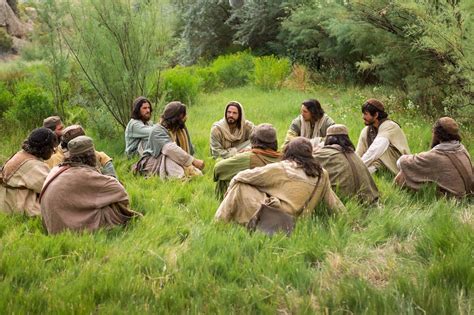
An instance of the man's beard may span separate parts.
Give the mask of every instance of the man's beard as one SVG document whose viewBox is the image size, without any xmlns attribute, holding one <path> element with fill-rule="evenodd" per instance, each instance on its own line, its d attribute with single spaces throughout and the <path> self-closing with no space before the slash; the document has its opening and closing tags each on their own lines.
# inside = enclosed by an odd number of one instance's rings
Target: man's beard
<svg viewBox="0 0 474 315">
<path fill-rule="evenodd" d="M 226 120 L 229 125 L 233 125 L 236 124 L 236 120 L 232 118 L 226 118 Z"/>
<path fill-rule="evenodd" d="M 151 115 L 147 115 L 145 118 L 145 116 L 141 116 L 141 120 L 146 123 L 147 122 L 151 119 Z"/>
</svg>

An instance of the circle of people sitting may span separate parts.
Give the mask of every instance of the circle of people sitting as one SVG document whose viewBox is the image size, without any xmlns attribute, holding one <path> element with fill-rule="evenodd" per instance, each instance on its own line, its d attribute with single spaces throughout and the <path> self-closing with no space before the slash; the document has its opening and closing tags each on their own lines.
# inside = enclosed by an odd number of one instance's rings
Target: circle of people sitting
<svg viewBox="0 0 474 315">
<path fill-rule="evenodd" d="M 276 131 L 272 124 L 264 123 L 256 126 L 246 118 L 242 104 L 233 100 L 226 105 L 223 118 L 212 125 L 210 133 L 210 153 L 216 161 L 213 172 L 216 196 L 221 202 L 215 214 L 215 220 L 245 225 L 252 230 L 257 228 L 270 235 L 279 231 L 290 233 L 297 217 L 310 215 L 322 202 L 332 214 L 346 210 L 342 200 L 354 197 L 362 204 L 378 203 L 379 191 L 371 175 L 382 170 L 393 174 L 395 184 L 417 191 L 426 183 L 435 183 L 438 193 L 457 198 L 465 198 L 473 195 L 473 169 L 470 155 L 461 142 L 460 130 L 456 121 L 449 117 L 439 118 L 433 126 L 430 151 L 412 155 L 405 135 L 399 124 L 389 118 L 383 102 L 372 98 L 361 105 L 362 117 L 365 125 L 355 147 L 349 136 L 348 128 L 342 124 L 337 124 L 324 111 L 319 101 L 315 99 L 305 100 L 300 106 L 300 114 L 291 123 L 280 151 Z M 53 116 L 45 119 L 42 127 L 32 131 L 18 152 L 8 159 L 1 169 L 0 180 L 0 211 L 6 213 L 24 213 L 30 216 L 41 216 L 48 233 L 55 234 L 66 230 L 79 231 L 93 231 L 103 227 L 123 225 L 141 214 L 130 209 L 128 194 L 116 175 L 112 158 L 103 152 L 96 151 L 92 140 L 80 125 L 72 125 L 65 128 L 59 116 Z M 187 107 L 178 101 L 167 103 L 157 124 L 152 123 L 152 104 L 146 97 L 139 97 L 133 102 L 131 117 L 125 131 L 125 154 L 138 161 L 131 167 L 134 174 L 147 177 L 158 176 L 163 179 L 202 176 L 205 162 L 194 157 L 194 148 L 186 125 Z"/>
</svg>

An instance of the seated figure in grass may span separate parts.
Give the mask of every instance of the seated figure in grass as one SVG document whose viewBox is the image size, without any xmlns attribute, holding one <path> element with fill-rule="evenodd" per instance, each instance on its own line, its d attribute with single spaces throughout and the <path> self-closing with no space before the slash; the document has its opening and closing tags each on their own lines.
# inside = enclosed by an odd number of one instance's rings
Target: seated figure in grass
<svg viewBox="0 0 474 315">
<path fill-rule="evenodd" d="M 103 227 L 111 227 L 125 224 L 133 217 L 139 214 L 129 209 L 129 200 L 128 195 L 121 183 L 113 177 L 100 174 L 96 168 L 96 154 L 92 139 L 86 136 L 79 136 L 68 142 L 68 156 L 62 164 L 52 169 L 45 181 L 40 195 L 41 211 L 44 224 L 49 234 L 56 234 L 65 230 L 80 231 L 84 230 L 93 231 Z"/>
<path fill-rule="evenodd" d="M 228 187 L 230 180 L 238 173 L 243 170 L 255 168 L 279 161 L 282 155 L 278 151 L 277 136 L 275 128 L 269 124 L 261 124 L 254 128 L 250 136 L 251 149 L 237 154 L 232 157 L 217 162 L 214 168 L 214 181 L 216 181 L 216 195 L 221 200 Z"/>
<path fill-rule="evenodd" d="M 282 161 L 253 169 L 241 171 L 231 181 L 226 194 L 215 215 L 216 220 L 228 222 L 234 221 L 240 224 L 247 224 L 259 209 L 262 203 L 278 208 L 287 213 L 296 217 L 312 213 L 318 204 L 323 201 L 327 204 L 328 208 L 334 211 L 345 210 L 344 206 L 331 188 L 328 172 L 324 170 L 312 155 L 313 148 L 311 142 L 305 138 L 299 137 L 292 140 L 284 149 Z M 307 209 L 302 208 L 309 198 Z"/>
<path fill-rule="evenodd" d="M 385 168 L 395 175 L 398 173 L 396 162 L 402 154 L 409 154 L 410 151 L 406 137 L 403 131 L 397 123 L 389 119 L 384 107 L 383 103 L 375 99 L 368 99 L 362 106 L 363 119 L 366 126 L 361 132 L 356 151 L 371 173 L 375 172 L 381 168 Z"/>
<path fill-rule="evenodd" d="M 53 165 L 49 167 L 51 168 L 60 164 L 69 156 L 67 145 L 73 139 L 79 136 L 84 136 L 85 132 L 81 125 L 71 125 L 64 129 L 60 144 L 50 160 L 55 160 Z M 95 151 L 97 160 L 96 167 L 102 174 L 111 176 L 116 177 L 116 173 L 112 162 L 112 158 L 105 153 L 101 151 Z"/>
<path fill-rule="evenodd" d="M 43 161 L 49 159 L 53 152 L 56 142 L 56 135 L 49 129 L 43 127 L 33 130 L 22 146 L 22 150 L 18 152 L 9 159 L 1 169 L 0 180 L 0 212 L 9 213 L 23 213 L 31 216 L 40 215 L 39 195 L 44 182 L 48 174 L 49 168 Z"/>
<path fill-rule="evenodd" d="M 459 127 L 455 120 L 449 117 L 442 117 L 436 121 L 433 127 L 431 146 L 430 151 L 412 155 L 402 155 L 396 163 L 400 170 L 394 181 L 401 186 L 405 186 L 414 190 L 419 190 L 423 184 L 431 182 L 436 184 L 439 192 L 460 198 L 473 195 L 473 168 L 471 158 L 468 152 L 461 143 L 461 137 L 459 133 Z"/>
<path fill-rule="evenodd" d="M 331 185 L 333 189 L 340 198 L 344 197 L 349 198 L 355 196 L 363 203 L 373 203 L 378 199 L 379 195 L 378 190 L 373 179 L 364 163 L 355 153 L 355 148 L 348 135 L 348 130 L 346 126 L 340 124 L 336 124 L 328 127 L 324 147 L 314 152 L 314 157 L 329 174 Z"/>
<path fill-rule="evenodd" d="M 202 175 L 201 171 L 204 167 L 204 161 L 194 158 L 194 148 L 191 142 L 189 134 L 185 124 L 187 119 L 186 106 L 180 102 L 175 101 L 166 105 L 159 123 L 154 126 L 143 154 L 143 156 L 133 167 L 134 172 L 147 176 L 159 176 L 164 179 L 167 178 L 181 178 Z"/>
<path fill-rule="evenodd" d="M 132 117 L 126 127 L 125 134 L 125 146 L 126 144 L 125 152 L 129 157 L 138 154 L 141 156 L 146 145 L 151 131 L 153 128 L 153 124 L 151 120 L 151 117 L 153 109 L 150 101 L 144 97 L 141 96 L 134 100 L 131 117 Z"/>
<path fill-rule="evenodd" d="M 235 101 L 230 101 L 225 108 L 224 118 L 214 123 L 211 129 L 210 142 L 210 146 L 211 154 L 215 159 L 219 157 L 224 158 L 228 158 L 238 153 L 239 151 L 250 147 L 249 138 L 254 125 L 252 122 L 245 119 L 244 111 L 242 105 Z"/>
<path fill-rule="evenodd" d="M 60 148 L 59 143 L 63 133 L 64 126 L 60 117 L 58 116 L 50 116 L 43 120 L 43 127 L 47 128 L 54 132 L 56 136 L 56 149 L 54 154 L 50 158 L 45 161 L 49 168 L 52 168 L 53 166 L 58 164 L 58 161 L 62 161 L 64 157 Z"/>
<path fill-rule="evenodd" d="M 321 106 L 320 102 L 315 99 L 305 100 L 301 105 L 300 115 L 293 120 L 288 131 L 283 145 L 285 146 L 293 139 L 300 136 L 309 139 L 314 147 L 322 144 L 326 135 L 326 131 L 328 127 L 334 124 L 334 122 L 324 111 Z"/>
</svg>

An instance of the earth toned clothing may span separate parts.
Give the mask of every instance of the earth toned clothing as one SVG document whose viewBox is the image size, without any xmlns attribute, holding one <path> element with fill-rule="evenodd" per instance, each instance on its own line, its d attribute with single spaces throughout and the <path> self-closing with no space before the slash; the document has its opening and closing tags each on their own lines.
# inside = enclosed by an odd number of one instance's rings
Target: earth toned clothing
<svg viewBox="0 0 474 315">
<path fill-rule="evenodd" d="M 388 139 L 389 143 L 388 149 L 377 159 L 371 163 L 365 165 L 369 168 L 374 166 L 377 170 L 382 164 L 395 175 L 399 172 L 396 163 L 399 157 L 404 154 L 410 154 L 410 151 L 406 137 L 403 131 L 397 123 L 391 120 L 386 119 L 381 122 L 378 129 L 377 129 L 372 126 L 366 126 L 361 132 L 356 150 L 356 154 L 360 157 L 363 157 L 377 137 L 382 137 Z"/>
<path fill-rule="evenodd" d="M 156 124 L 151 133 L 142 158 L 133 167 L 134 173 L 138 173 L 147 176 L 159 176 L 164 179 L 172 177 L 181 178 L 202 175 L 201 171 L 192 165 L 194 149 L 190 139 L 189 134 L 186 128 L 178 130 L 177 132 L 172 132 L 168 130 L 160 124 Z"/>
<path fill-rule="evenodd" d="M 41 198 L 41 211 L 44 223 L 49 234 L 56 234 L 65 230 L 80 231 L 84 230 L 93 231 L 103 227 L 110 227 L 125 224 L 138 213 L 129 210 L 129 199 L 126 191 L 117 179 L 100 174 L 95 168 L 81 164 L 56 166 L 48 176 L 43 187 Z"/>
<path fill-rule="evenodd" d="M 416 190 L 420 189 L 423 184 L 430 182 L 435 183 L 441 191 L 457 197 L 462 197 L 468 194 L 472 195 L 473 187 L 473 170 L 471 158 L 469 154 L 463 145 L 456 140 L 451 142 L 444 142 L 437 145 L 429 151 L 413 155 L 404 155 L 399 159 L 398 164 L 400 168 L 400 172 L 397 176 L 396 182 L 400 180 L 402 184 L 412 189 Z M 461 170 L 464 174 L 466 180 L 464 180 L 454 163 L 451 161 L 450 156 L 459 162 Z"/>
<path fill-rule="evenodd" d="M 239 172 L 247 169 L 251 169 L 280 161 L 281 157 L 281 153 L 269 149 L 265 150 L 255 148 L 250 150 L 236 155 L 227 159 L 217 162 L 214 168 L 214 181 L 217 182 L 215 190 L 217 198 L 221 200 L 225 193 L 232 178 Z"/>
<path fill-rule="evenodd" d="M 250 135 L 254 127 L 253 123 L 241 117 L 243 122 L 239 128 L 230 129 L 225 118 L 218 121 L 219 122 L 214 123 L 211 129 L 210 144 L 211 155 L 215 158 L 221 157 L 225 159 L 235 155 L 241 150 L 246 148 L 250 148 L 250 140 L 249 142 Z"/>
<path fill-rule="evenodd" d="M 324 137 L 326 137 L 326 132 L 329 127 L 336 123 L 325 113 L 322 118 L 317 121 L 313 127 L 312 127 L 310 122 L 304 120 L 301 114 L 293 120 L 288 131 L 283 145 L 285 145 L 294 138 L 301 136 L 310 139 L 313 146 L 315 146 L 324 141 Z"/>
<path fill-rule="evenodd" d="M 143 121 L 136 119 L 131 119 L 127 125 L 125 131 L 125 152 L 129 157 L 137 153 L 141 156 L 147 144 L 150 133 L 153 128 L 153 122 L 149 121 L 145 123 Z"/>
<path fill-rule="evenodd" d="M 265 166 L 242 171 L 233 178 L 225 197 L 216 212 L 215 219 L 228 222 L 233 221 L 242 224 L 247 224 L 263 203 L 276 207 L 289 214 L 294 216 L 307 215 L 311 213 L 321 201 L 325 201 L 329 208 L 335 211 L 344 210 L 344 206 L 332 190 L 328 173 L 324 169 L 316 190 L 307 207 L 301 214 L 299 212 L 311 195 L 318 180 L 317 178 L 307 176 L 303 170 L 295 162 L 287 161 L 281 161 L 281 162 L 269 164 Z"/>
<path fill-rule="evenodd" d="M 56 147 L 55 151 L 51 157 L 47 160 L 45 160 L 45 162 L 48 166 L 50 170 L 51 169 L 55 166 L 63 162 L 64 160 L 64 152 L 60 145 Z"/>
<path fill-rule="evenodd" d="M 2 169 L 0 183 L 0 211 L 6 213 L 24 213 L 30 216 L 40 215 L 40 206 L 38 197 L 44 182 L 48 174 L 49 169 L 44 161 L 22 150 L 17 153 L 10 159 L 6 163 Z"/>
<path fill-rule="evenodd" d="M 314 156 L 318 161 L 328 172 L 332 188 L 339 196 L 349 198 L 355 196 L 362 202 L 371 203 L 377 200 L 379 196 L 378 190 L 373 179 L 364 163 L 354 152 L 343 152 L 341 146 L 336 144 L 332 145 L 327 145 L 315 152 Z"/>
</svg>

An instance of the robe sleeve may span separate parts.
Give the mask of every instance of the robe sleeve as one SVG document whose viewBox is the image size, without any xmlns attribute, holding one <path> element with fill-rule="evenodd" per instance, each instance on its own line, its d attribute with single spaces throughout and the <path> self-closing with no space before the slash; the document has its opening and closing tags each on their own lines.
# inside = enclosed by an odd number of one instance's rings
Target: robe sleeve
<svg viewBox="0 0 474 315">
<path fill-rule="evenodd" d="M 162 149 L 162 154 L 163 154 L 178 164 L 182 166 L 189 166 L 193 163 L 194 157 L 190 155 L 180 147 L 174 142 L 169 142 L 164 145 Z"/>
<path fill-rule="evenodd" d="M 222 160 L 216 163 L 214 169 L 214 181 L 226 181 L 230 180 L 238 173 L 243 170 L 249 169 L 250 165 L 250 152 L 246 152 L 229 158 L 224 160 Z"/>
<path fill-rule="evenodd" d="M 359 137 L 357 146 L 356 150 L 356 154 L 360 157 L 367 151 L 367 127 L 365 127 L 361 132 Z"/>
<path fill-rule="evenodd" d="M 48 166 L 42 162 L 36 161 L 26 162 L 29 163 L 36 163 L 28 171 L 25 177 L 25 187 L 32 190 L 36 193 L 40 194 L 45 180 L 49 172 Z"/>
<path fill-rule="evenodd" d="M 284 141 L 283 146 L 286 146 L 290 141 L 299 136 L 300 136 L 301 132 L 301 128 L 297 125 L 295 118 L 291 124 L 286 134 L 285 140 Z"/>
<path fill-rule="evenodd" d="M 218 128 L 214 127 L 211 129 L 210 142 L 210 146 L 211 154 L 215 160 L 219 157 L 226 158 L 227 158 L 237 154 L 238 150 L 237 148 L 233 148 L 225 149 L 224 148 L 221 143 L 221 136 L 220 136 Z"/>
<path fill-rule="evenodd" d="M 141 121 L 135 121 L 131 124 L 128 136 L 134 138 L 141 138 L 145 139 L 148 138 L 153 128 L 153 125 L 146 125 Z"/>
<path fill-rule="evenodd" d="M 379 159 L 385 152 L 388 148 L 390 144 L 389 140 L 385 137 L 381 136 L 377 136 L 371 145 L 368 149 L 362 156 L 361 158 L 362 160 L 366 166 L 370 166 L 373 162 Z"/>
<path fill-rule="evenodd" d="M 331 184 L 328 176 L 326 173 L 326 178 L 322 193 L 323 199 L 328 208 L 334 212 L 335 213 L 337 213 L 345 211 L 346 209 L 344 205 L 337 196 L 334 192 L 331 187 Z"/>
</svg>

